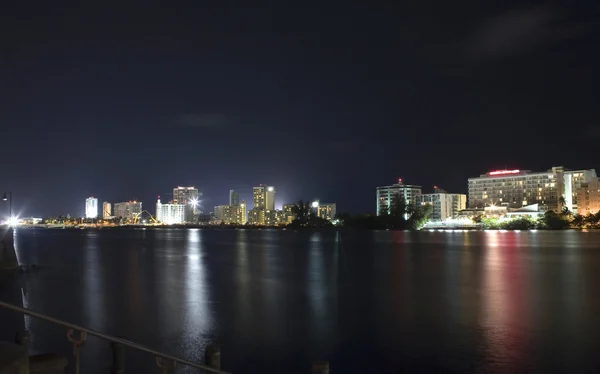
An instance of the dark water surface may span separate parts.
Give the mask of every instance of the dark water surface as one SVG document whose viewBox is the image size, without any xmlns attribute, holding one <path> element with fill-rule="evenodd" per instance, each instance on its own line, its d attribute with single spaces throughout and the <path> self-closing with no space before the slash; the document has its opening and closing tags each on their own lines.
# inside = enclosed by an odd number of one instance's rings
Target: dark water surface
<svg viewBox="0 0 600 374">
<path fill-rule="evenodd" d="M 463 372 L 600 372 L 600 232 L 382 232 L 330 233 L 263 230 L 190 230 L 17 230 L 16 239 L 19 262 L 43 267 L 36 273 L 5 278 L 0 286 L 1 298 L 50 315 L 128 339 L 192 360 L 202 361 L 204 347 L 212 341 L 222 345 L 222 368 L 235 373 L 308 373 L 312 359 L 329 359 L 333 373 Z M 10 317 L 1 310 L 1 340 L 5 340 L 24 323 L 32 332 L 34 352 L 53 351 L 72 354 L 63 329 L 29 318 Z M 102 372 L 109 367 L 110 350 L 106 342 L 91 337 L 83 348 L 84 372 Z M 154 357 L 127 350 L 128 372 L 154 371 Z"/>
</svg>

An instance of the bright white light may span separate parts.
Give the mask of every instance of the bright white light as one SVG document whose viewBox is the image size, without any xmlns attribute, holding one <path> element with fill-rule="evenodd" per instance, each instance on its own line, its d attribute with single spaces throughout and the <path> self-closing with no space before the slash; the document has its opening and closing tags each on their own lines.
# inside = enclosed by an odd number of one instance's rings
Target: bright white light
<svg viewBox="0 0 600 374">
<path fill-rule="evenodd" d="M 313 203 L 312 201 L 312 208 L 317 208 L 319 206 L 319 202 L 318 201 L 314 201 Z"/>
<path fill-rule="evenodd" d="M 269 188 L 268 186 L 268 191 L 272 192 L 274 189 L 271 185 Z"/>
<path fill-rule="evenodd" d="M 199 200 L 197 199 L 191 199 L 190 201 L 190 205 L 194 206 L 198 206 L 199 202 Z"/>
<path fill-rule="evenodd" d="M 19 224 L 19 220 L 18 217 L 13 217 L 15 216 L 8 218 L 7 223 L 11 226 L 17 226 Z"/>
</svg>

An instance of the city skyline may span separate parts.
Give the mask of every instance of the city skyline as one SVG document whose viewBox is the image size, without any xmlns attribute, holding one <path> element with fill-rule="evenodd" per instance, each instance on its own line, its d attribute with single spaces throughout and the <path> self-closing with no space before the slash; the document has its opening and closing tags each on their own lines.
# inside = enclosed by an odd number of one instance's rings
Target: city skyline
<svg viewBox="0 0 600 374">
<path fill-rule="evenodd" d="M 372 210 L 372 188 L 400 178 L 426 186 L 438 185 L 449 191 L 466 193 L 466 179 L 489 170 L 506 168 L 538 170 L 559 164 L 593 169 L 599 163 L 596 150 L 600 134 L 600 108 L 595 104 L 600 74 L 599 34 L 594 8 L 580 2 L 530 5 L 515 1 L 498 4 L 472 1 L 459 6 L 451 2 L 439 2 L 432 12 L 430 5 L 418 2 L 360 5 L 336 2 L 316 6 L 257 8 L 238 3 L 224 8 L 185 2 L 167 10 L 152 3 L 140 8 L 128 3 L 98 9 L 88 2 L 79 7 L 42 4 L 35 13 L 27 3 L 16 3 L 0 16 L 3 32 L 0 68 L 2 72 L 0 129 L 7 138 L 0 150 L 4 175 L 0 188 L 13 193 L 13 205 L 25 215 L 81 214 L 81 199 L 95 195 L 112 202 L 133 199 L 149 203 L 178 184 L 198 186 L 208 207 L 228 202 L 228 189 L 240 190 L 240 199 L 252 201 L 247 192 L 263 180 L 277 187 L 278 204 L 303 198 L 337 202 L 339 211 L 364 212 Z M 578 141 L 561 142 L 567 129 L 576 130 Z"/>
</svg>

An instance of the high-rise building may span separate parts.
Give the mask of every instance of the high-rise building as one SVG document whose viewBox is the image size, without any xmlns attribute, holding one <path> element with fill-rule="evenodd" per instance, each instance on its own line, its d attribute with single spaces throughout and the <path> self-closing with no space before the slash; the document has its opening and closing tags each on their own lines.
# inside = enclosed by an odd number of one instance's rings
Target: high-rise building
<svg viewBox="0 0 600 374">
<path fill-rule="evenodd" d="M 185 222 L 185 216 L 186 206 L 182 204 L 162 204 L 159 197 L 157 201 L 156 208 L 156 219 L 160 222 L 166 224 L 180 224 Z"/>
<path fill-rule="evenodd" d="M 104 202 L 103 205 L 103 218 L 106 219 L 111 217 L 112 215 L 111 203 L 107 202 Z"/>
<path fill-rule="evenodd" d="M 220 205 L 214 207 L 214 217 L 218 220 L 223 222 L 224 223 L 230 223 L 231 219 L 231 206 L 229 205 Z"/>
<path fill-rule="evenodd" d="M 276 192 L 275 187 L 271 186 L 267 186 L 265 193 L 265 200 L 264 198 L 265 204 L 265 209 L 269 211 L 274 211 L 275 209 L 275 196 Z"/>
<path fill-rule="evenodd" d="M 265 225 L 265 209 L 261 208 L 254 208 L 249 211 L 248 212 L 248 223 L 252 225 L 258 225 L 262 226 Z"/>
<path fill-rule="evenodd" d="M 408 185 L 403 183 L 402 179 L 398 179 L 398 183 L 391 185 L 377 187 L 376 192 L 377 206 L 376 211 L 379 216 L 382 209 L 390 210 L 395 201 L 397 195 L 404 198 L 406 204 L 413 204 L 415 205 L 419 203 L 419 198 L 421 194 L 421 186 L 415 185 Z"/>
<path fill-rule="evenodd" d="M 321 218 L 329 220 L 333 220 L 335 218 L 336 212 L 336 204 L 334 203 L 322 204 L 320 202 L 317 208 L 317 216 Z"/>
<path fill-rule="evenodd" d="M 90 197 L 86 199 L 85 210 L 85 218 L 89 218 L 93 219 L 98 217 L 98 199 L 93 197 Z"/>
<path fill-rule="evenodd" d="M 124 202 L 114 203 L 114 216 L 119 217 L 124 220 L 130 220 L 136 218 L 141 214 L 142 210 L 142 202 L 136 201 L 130 201 Z"/>
<path fill-rule="evenodd" d="M 229 205 L 233 206 L 234 205 L 239 205 L 239 195 L 236 191 L 232 190 L 230 190 L 229 193 Z"/>
<path fill-rule="evenodd" d="M 295 218 L 293 211 L 295 204 L 284 204 L 282 208 L 282 213 L 284 218 L 285 223 L 290 224 Z"/>
<path fill-rule="evenodd" d="M 238 224 L 245 225 L 247 222 L 247 206 L 245 201 L 243 200 L 242 200 L 239 206 L 238 217 Z"/>
<path fill-rule="evenodd" d="M 196 218 L 200 212 L 199 194 L 198 190 L 194 187 L 183 187 L 179 186 L 173 189 L 173 204 L 179 204 L 185 206 L 185 214 L 184 221 L 189 223 L 194 222 Z"/>
<path fill-rule="evenodd" d="M 595 214 L 600 211 L 600 181 L 596 178 L 595 178 L 588 183 L 581 183 L 580 187 L 575 190 L 577 201 L 577 213 L 581 215 Z"/>
<path fill-rule="evenodd" d="M 429 218 L 430 220 L 441 221 L 458 216 L 458 211 L 466 209 L 467 196 L 464 194 L 454 194 L 448 193 L 442 189 L 435 187 L 434 189 L 434 193 L 422 194 L 420 197 L 421 204 L 430 204 L 432 207 L 432 212 Z"/>
<path fill-rule="evenodd" d="M 253 208 L 256 209 L 264 209 L 265 207 L 265 187 L 261 185 L 257 187 L 253 187 Z"/>
<path fill-rule="evenodd" d="M 488 206 L 504 206 L 508 208 L 519 208 L 537 203 L 540 211 L 554 210 L 558 212 L 564 207 L 577 213 L 577 195 L 576 190 L 586 183 L 590 183 L 596 176 L 595 169 L 581 170 L 567 170 L 560 166 L 556 166 L 544 172 L 534 172 L 527 170 L 494 170 L 475 178 L 468 178 L 469 191 L 468 198 L 469 208 L 484 208 Z"/>
</svg>

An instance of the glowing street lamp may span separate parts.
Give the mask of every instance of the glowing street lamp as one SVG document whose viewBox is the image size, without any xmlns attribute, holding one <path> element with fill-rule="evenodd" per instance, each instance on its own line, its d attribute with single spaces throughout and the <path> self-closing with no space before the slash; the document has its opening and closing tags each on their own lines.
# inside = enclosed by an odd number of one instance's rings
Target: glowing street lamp
<svg viewBox="0 0 600 374">
<path fill-rule="evenodd" d="M 319 202 L 317 201 L 313 201 L 311 205 L 313 209 L 314 207 L 315 209 L 319 207 Z"/>
<path fill-rule="evenodd" d="M 191 199 L 190 201 L 190 205 L 192 205 L 194 207 L 198 207 L 199 203 L 199 200 L 197 199 Z"/>
</svg>

